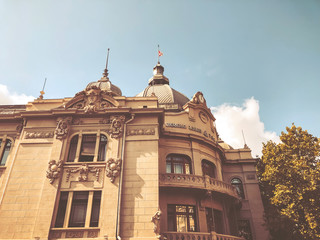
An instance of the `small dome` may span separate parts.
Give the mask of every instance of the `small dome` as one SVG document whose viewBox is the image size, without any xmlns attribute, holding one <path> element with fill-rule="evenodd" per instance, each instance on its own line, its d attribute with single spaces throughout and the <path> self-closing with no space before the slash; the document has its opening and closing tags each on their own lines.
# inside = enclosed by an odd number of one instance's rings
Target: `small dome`
<svg viewBox="0 0 320 240">
<path fill-rule="evenodd" d="M 183 94 L 170 87 L 168 84 L 159 84 L 151 86 L 150 85 L 146 87 L 144 91 L 138 94 L 137 97 L 147 97 L 152 96 L 154 95 L 158 97 L 158 100 L 159 104 L 178 104 L 179 109 L 189 101 L 189 99 Z"/>
<path fill-rule="evenodd" d="M 86 88 L 87 89 L 91 88 L 92 87 L 96 87 L 101 89 L 101 90 L 106 92 L 111 93 L 112 96 L 122 96 L 122 92 L 121 92 L 120 88 L 119 88 L 111 83 L 109 80 L 103 80 L 103 76 L 99 81 L 89 83 Z"/>
<path fill-rule="evenodd" d="M 163 107 L 168 110 L 182 110 L 182 106 L 186 104 L 189 100 L 185 95 L 177 91 L 169 86 L 169 79 L 163 75 L 164 69 L 164 68 L 158 61 L 158 63 L 153 69 L 153 75 L 149 80 L 149 86 L 146 87 L 142 92 L 135 96 L 140 97 L 147 97 L 154 96 L 158 97 L 158 102 L 160 107 Z"/>
</svg>

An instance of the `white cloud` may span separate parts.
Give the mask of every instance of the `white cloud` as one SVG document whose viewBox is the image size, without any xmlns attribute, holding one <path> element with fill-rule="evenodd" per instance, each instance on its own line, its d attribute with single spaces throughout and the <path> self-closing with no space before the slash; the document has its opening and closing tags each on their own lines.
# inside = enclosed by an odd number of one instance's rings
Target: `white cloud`
<svg viewBox="0 0 320 240">
<path fill-rule="evenodd" d="M 247 145 L 251 148 L 253 157 L 257 155 L 261 156 L 262 146 L 262 142 L 266 142 L 269 140 L 279 143 L 280 139 L 275 132 L 266 131 L 263 122 L 261 122 L 259 114 L 259 102 L 252 97 L 244 101 L 243 107 L 233 106 L 229 104 L 224 104 L 217 107 L 211 107 L 211 111 L 212 111 L 216 119 L 216 127 L 221 139 L 231 146 L 235 148 L 243 148 L 244 142 L 242 134 L 242 130 L 243 130 L 245 138 Z"/>
<path fill-rule="evenodd" d="M 28 96 L 24 94 L 18 94 L 14 92 L 9 92 L 9 91 L 6 85 L 4 85 L 0 84 L 0 105 L 20 104 L 27 104 L 27 102 L 35 100 L 33 96 Z"/>
</svg>

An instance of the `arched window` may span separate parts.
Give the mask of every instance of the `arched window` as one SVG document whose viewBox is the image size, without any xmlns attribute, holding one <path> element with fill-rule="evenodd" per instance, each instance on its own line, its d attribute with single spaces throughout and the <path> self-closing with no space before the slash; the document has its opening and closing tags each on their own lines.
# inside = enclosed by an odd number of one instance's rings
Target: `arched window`
<svg viewBox="0 0 320 240">
<path fill-rule="evenodd" d="M 0 139 L 0 166 L 4 166 L 5 165 L 11 148 L 12 142 L 10 139 Z"/>
<path fill-rule="evenodd" d="M 211 162 L 207 160 L 202 160 L 202 171 L 204 176 L 208 176 L 212 178 L 216 178 L 216 168 L 215 164 L 214 164 Z"/>
<path fill-rule="evenodd" d="M 231 185 L 235 187 L 240 198 L 243 199 L 245 198 L 244 193 L 243 185 L 241 180 L 238 178 L 233 178 L 231 181 Z"/>
<path fill-rule="evenodd" d="M 189 157 L 185 155 L 171 154 L 167 156 L 166 161 L 166 171 L 167 173 L 186 174 L 190 174 L 192 173 L 191 166 L 191 162 Z"/>
<path fill-rule="evenodd" d="M 70 162 L 86 162 L 101 161 L 105 161 L 106 152 L 107 138 L 107 137 L 101 133 L 99 137 L 97 134 L 85 134 L 81 135 L 74 135 L 70 142 L 69 151 L 67 161 Z"/>
</svg>

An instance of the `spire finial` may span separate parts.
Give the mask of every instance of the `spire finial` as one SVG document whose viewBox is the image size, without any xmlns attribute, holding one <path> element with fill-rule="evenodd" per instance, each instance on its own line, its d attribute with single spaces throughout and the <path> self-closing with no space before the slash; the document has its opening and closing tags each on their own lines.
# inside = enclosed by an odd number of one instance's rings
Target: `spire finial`
<svg viewBox="0 0 320 240">
<path fill-rule="evenodd" d="M 43 99 L 43 95 L 46 93 L 44 91 L 47 79 L 46 77 L 44 83 L 43 88 L 40 92 L 40 96 L 37 98 L 41 100 Z"/>
<path fill-rule="evenodd" d="M 244 142 L 244 148 L 248 148 L 248 146 L 247 146 L 245 138 L 243 128 L 242 130 L 242 134 Z"/>
<path fill-rule="evenodd" d="M 158 64 L 160 64 L 159 58 L 161 57 L 159 56 L 163 56 L 163 54 L 160 50 L 159 47 L 159 43 L 158 46 Z"/>
<path fill-rule="evenodd" d="M 108 81 L 108 64 L 109 54 L 110 48 L 108 48 L 107 56 L 106 63 L 106 67 L 103 74 L 104 77 L 107 78 Z"/>
</svg>

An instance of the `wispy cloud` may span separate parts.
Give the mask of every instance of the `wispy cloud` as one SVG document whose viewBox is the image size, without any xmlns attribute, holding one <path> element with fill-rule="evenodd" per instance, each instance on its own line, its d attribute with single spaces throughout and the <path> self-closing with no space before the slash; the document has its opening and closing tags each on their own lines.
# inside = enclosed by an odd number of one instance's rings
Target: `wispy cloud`
<svg viewBox="0 0 320 240">
<path fill-rule="evenodd" d="M 244 142 L 242 134 L 242 129 L 245 136 L 246 144 L 251 148 L 253 157 L 257 155 L 261 156 L 262 146 L 262 142 L 267 142 L 268 140 L 272 140 L 276 142 L 280 142 L 279 136 L 275 132 L 267 131 L 265 130 L 264 123 L 260 120 L 259 111 L 259 102 L 253 97 L 249 98 L 251 99 L 246 99 L 242 106 L 240 107 L 229 104 L 224 104 L 217 107 L 211 107 L 211 111 L 212 111 L 216 119 L 216 127 L 221 139 L 231 146 L 235 148 L 243 148 Z"/>
<path fill-rule="evenodd" d="M 0 84 L 0 105 L 20 104 L 26 104 L 27 102 L 35 100 L 33 96 L 28 96 L 24 94 L 19 94 L 15 92 L 11 92 L 9 91 L 7 86 L 5 85 Z"/>
</svg>

